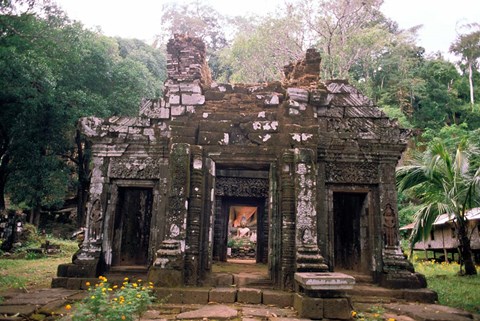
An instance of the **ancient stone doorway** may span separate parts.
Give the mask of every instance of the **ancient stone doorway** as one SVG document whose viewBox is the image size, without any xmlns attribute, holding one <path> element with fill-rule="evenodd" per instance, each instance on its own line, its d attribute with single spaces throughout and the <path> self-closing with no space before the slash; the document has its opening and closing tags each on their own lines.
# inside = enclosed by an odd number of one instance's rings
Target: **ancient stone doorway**
<svg viewBox="0 0 480 321">
<path fill-rule="evenodd" d="M 351 270 L 362 272 L 368 272 L 370 251 L 369 240 L 369 224 L 368 193 L 333 192 L 333 214 L 334 236 L 334 263 L 335 269 Z"/>
<path fill-rule="evenodd" d="M 258 263 L 268 263 L 268 217 L 265 210 L 265 198 L 222 197 L 217 201 L 214 230 L 213 259 L 221 262 L 240 260 L 249 260 Z"/>
<path fill-rule="evenodd" d="M 146 266 L 148 263 L 148 253 L 150 228 L 152 211 L 153 193 L 151 188 L 127 187 L 119 187 L 118 194 L 118 200 L 115 213 L 112 250 L 112 266 Z"/>
</svg>

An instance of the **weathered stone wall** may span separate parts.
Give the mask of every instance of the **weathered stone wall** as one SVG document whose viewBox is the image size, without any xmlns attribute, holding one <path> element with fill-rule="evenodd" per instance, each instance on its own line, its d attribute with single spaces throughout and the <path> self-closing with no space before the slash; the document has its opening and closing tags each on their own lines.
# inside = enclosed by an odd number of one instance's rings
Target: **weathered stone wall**
<svg viewBox="0 0 480 321">
<path fill-rule="evenodd" d="M 107 266 L 111 263 L 110 229 L 108 221 L 104 222 L 104 215 L 115 216 L 115 189 L 119 180 L 134 185 L 133 181 L 152 182 L 156 198 L 152 222 L 152 251 L 156 253 L 151 275 L 170 275 L 171 281 L 197 285 L 211 266 L 215 210 L 221 208 L 222 196 L 215 181 L 225 180 L 215 174 L 223 169 L 233 172 L 247 170 L 269 180 L 257 196 L 266 199 L 269 221 L 264 226 L 270 226 L 268 247 L 270 273 L 279 288 L 293 288 L 293 273 L 300 270 L 324 270 L 323 255 L 329 268 L 333 269 L 331 192 L 340 188 L 366 191 L 373 203 L 369 210 L 372 226 L 368 227 L 373 238 L 365 241 L 372 256 L 368 269 L 378 274 L 384 273 L 385 239 L 385 208 L 390 205 L 395 221 L 397 212 L 393 170 L 406 144 L 408 133 L 391 120 L 368 99 L 345 80 L 319 81 L 320 56 L 315 50 L 308 50 L 305 59 L 285 67 L 285 81 L 262 84 L 218 84 L 212 81 L 206 60 L 204 44 L 199 39 L 177 36 L 168 43 L 167 71 L 164 98 L 141 101 L 140 117 L 100 119 L 91 117 L 81 120 L 82 131 L 93 143 L 93 172 L 88 211 L 89 215 L 87 245 L 101 239 L 103 258 Z"/>
</svg>

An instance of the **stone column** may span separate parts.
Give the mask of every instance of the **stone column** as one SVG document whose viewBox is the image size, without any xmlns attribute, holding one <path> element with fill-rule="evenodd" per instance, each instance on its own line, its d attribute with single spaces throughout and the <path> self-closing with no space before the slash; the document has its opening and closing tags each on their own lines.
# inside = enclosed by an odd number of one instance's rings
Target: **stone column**
<svg viewBox="0 0 480 321">
<path fill-rule="evenodd" d="M 187 216 L 189 207 L 188 199 L 190 192 L 190 178 L 191 150 L 189 144 L 180 143 L 172 145 L 169 160 L 169 175 L 168 190 L 167 194 L 168 200 L 166 220 L 166 230 L 164 240 L 156 254 L 156 259 L 152 268 L 150 269 L 148 279 L 159 286 L 174 286 L 183 285 L 185 280 L 185 248 Z"/>
<path fill-rule="evenodd" d="M 328 270 L 328 266 L 324 264 L 324 260 L 320 253 L 318 246 L 317 229 L 317 214 L 316 210 L 317 206 L 316 173 L 314 151 L 310 149 L 295 149 L 295 244 L 295 262 L 296 272 L 319 272 Z"/>
</svg>

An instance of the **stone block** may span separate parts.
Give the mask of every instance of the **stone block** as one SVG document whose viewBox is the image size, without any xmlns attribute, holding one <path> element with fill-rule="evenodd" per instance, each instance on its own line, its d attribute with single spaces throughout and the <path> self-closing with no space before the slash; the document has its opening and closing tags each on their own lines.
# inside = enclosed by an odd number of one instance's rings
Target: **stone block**
<svg viewBox="0 0 480 321">
<path fill-rule="evenodd" d="M 216 132 L 210 132 L 200 131 L 198 135 L 198 140 L 199 144 L 206 145 L 228 145 L 229 141 L 229 135 L 228 133 Z"/>
<path fill-rule="evenodd" d="M 163 287 L 177 287 L 183 285 L 183 275 L 182 271 L 178 270 L 162 269 L 163 268 L 151 267 L 148 273 L 148 282 L 153 282 L 154 286 Z"/>
<path fill-rule="evenodd" d="M 352 289 L 355 283 L 355 278 L 349 275 L 341 273 L 329 273 L 325 272 L 311 273 L 307 272 L 303 273 L 298 273 L 298 271 L 295 275 L 295 280 L 303 289 L 310 290 L 341 290 Z"/>
<path fill-rule="evenodd" d="M 214 275 L 212 275 L 213 281 L 213 285 L 217 287 L 221 287 L 230 286 L 232 285 L 234 281 L 233 279 L 233 275 L 229 273 L 217 273 Z"/>
<path fill-rule="evenodd" d="M 68 266 L 71 265 L 72 265 L 72 263 L 68 263 L 66 264 L 62 264 L 58 265 L 57 270 L 57 276 L 60 277 L 67 277 L 68 270 Z"/>
<path fill-rule="evenodd" d="M 161 301 L 165 303 L 178 304 L 182 304 L 183 302 L 183 298 L 184 290 L 179 288 L 155 288 L 155 294 L 158 300 L 163 300 Z"/>
<path fill-rule="evenodd" d="M 287 93 L 290 98 L 291 99 L 298 102 L 308 102 L 309 94 L 309 93 L 307 90 L 299 88 L 288 88 L 287 91 Z"/>
<path fill-rule="evenodd" d="M 179 95 L 175 95 L 171 94 L 168 98 L 169 98 L 168 101 L 170 105 L 176 105 L 180 104 L 180 97 Z"/>
<path fill-rule="evenodd" d="M 209 295 L 209 302 L 222 303 L 235 303 L 236 301 L 237 293 L 237 289 L 235 288 L 214 288 L 210 290 Z"/>
<path fill-rule="evenodd" d="M 181 116 L 185 114 L 186 113 L 186 109 L 185 106 L 179 105 L 177 106 L 172 106 L 171 109 L 171 116 Z"/>
<path fill-rule="evenodd" d="M 76 290 L 77 290 L 81 288 L 81 283 L 82 279 L 78 278 L 68 278 L 66 286 L 67 289 Z"/>
<path fill-rule="evenodd" d="M 323 308 L 324 318 L 331 319 L 350 320 L 351 316 L 351 312 L 353 308 L 348 298 L 324 298 L 323 301 Z"/>
<path fill-rule="evenodd" d="M 205 98 L 207 101 L 216 100 L 223 100 L 225 96 L 225 94 L 224 92 L 220 92 L 211 90 L 207 90 L 206 92 L 205 90 Z"/>
<path fill-rule="evenodd" d="M 323 300 L 325 299 L 319 298 L 313 298 L 304 296 L 300 294 L 296 293 L 294 296 L 294 309 L 298 312 L 299 316 L 303 318 L 318 319 L 323 319 Z"/>
<path fill-rule="evenodd" d="M 85 278 L 81 280 L 81 288 L 82 290 L 86 290 L 90 287 L 94 287 L 95 285 L 96 284 L 100 282 L 98 278 Z M 87 281 L 90 285 L 90 286 L 87 285 Z"/>
<path fill-rule="evenodd" d="M 289 307 L 293 306 L 293 293 L 290 293 L 282 291 L 264 290 L 263 293 L 263 298 L 262 300 L 263 304 L 268 305 L 274 305 L 280 307 Z"/>
<path fill-rule="evenodd" d="M 91 264 L 69 264 L 67 270 L 67 272 L 65 276 L 70 277 L 76 278 L 95 277 L 96 275 L 96 262 L 91 262 Z"/>
<path fill-rule="evenodd" d="M 181 83 L 180 86 L 180 91 L 183 93 L 192 93 L 201 94 L 202 90 L 200 86 L 200 85 L 193 83 Z"/>
<path fill-rule="evenodd" d="M 182 94 L 181 97 L 182 104 L 187 105 L 203 105 L 205 102 L 205 96 L 200 94 Z"/>
<path fill-rule="evenodd" d="M 438 296 L 437 293 L 431 290 L 427 289 L 404 289 L 403 292 L 403 298 L 408 301 L 413 302 L 430 303 L 434 303 L 438 300 Z"/>
<path fill-rule="evenodd" d="M 68 279 L 67 277 L 56 277 L 52 279 L 51 286 L 53 288 L 65 288 L 67 287 L 67 283 Z"/>
<path fill-rule="evenodd" d="M 186 288 L 185 290 L 184 288 L 182 303 L 185 304 L 207 304 L 209 301 L 209 289 L 195 288 Z"/>
<path fill-rule="evenodd" d="M 262 303 L 262 291 L 258 289 L 252 288 L 240 288 L 238 289 L 237 298 L 237 302 L 241 303 L 254 304 L 258 304 Z"/>
</svg>

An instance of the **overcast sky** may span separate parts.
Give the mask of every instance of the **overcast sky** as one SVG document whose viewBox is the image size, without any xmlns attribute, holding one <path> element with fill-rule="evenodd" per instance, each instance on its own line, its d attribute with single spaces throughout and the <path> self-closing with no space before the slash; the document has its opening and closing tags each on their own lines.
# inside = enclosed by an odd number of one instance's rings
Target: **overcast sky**
<svg viewBox="0 0 480 321">
<path fill-rule="evenodd" d="M 480 0 L 385 0 L 382 10 L 386 16 L 399 23 L 400 28 L 404 29 L 419 25 L 423 25 L 419 32 L 419 39 L 418 44 L 424 47 L 428 53 L 440 51 L 446 56 L 449 47 L 456 37 L 459 25 L 467 23 L 480 22 Z M 161 8 L 163 4 L 171 1 L 163 0 L 139 0 L 133 1 L 111 0 L 55 0 L 65 10 L 70 18 L 82 21 L 86 27 L 100 26 L 105 35 L 112 36 L 118 36 L 128 38 L 137 38 L 151 42 L 155 34 L 159 34 L 160 24 Z M 240 15 L 248 13 L 265 14 L 272 12 L 277 5 L 283 3 L 283 0 L 203 0 L 223 14 L 232 15 Z"/>
</svg>

